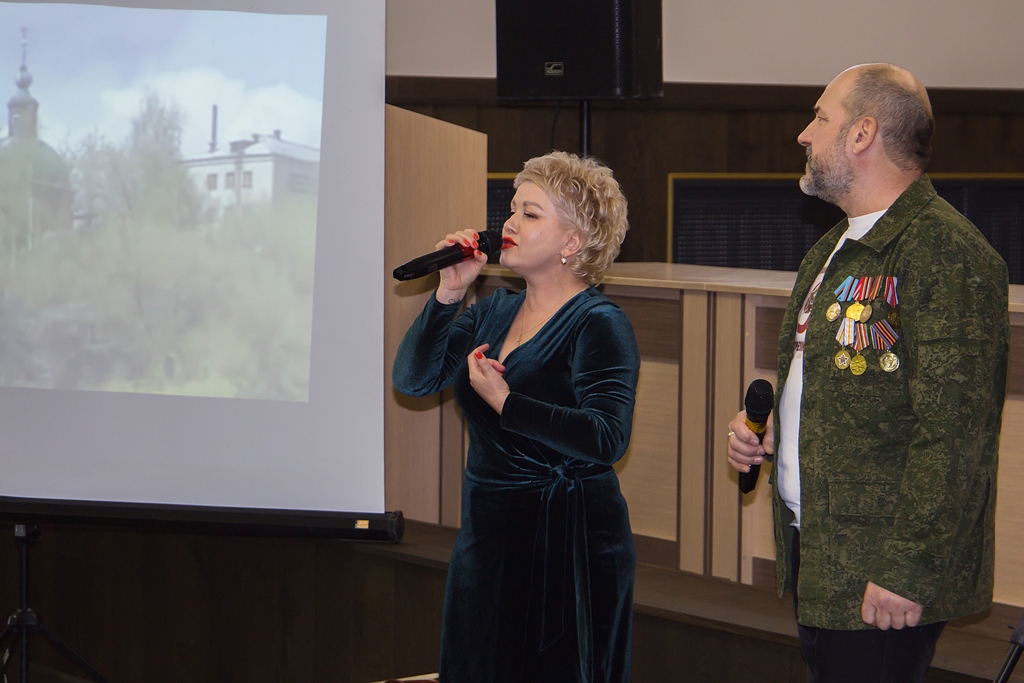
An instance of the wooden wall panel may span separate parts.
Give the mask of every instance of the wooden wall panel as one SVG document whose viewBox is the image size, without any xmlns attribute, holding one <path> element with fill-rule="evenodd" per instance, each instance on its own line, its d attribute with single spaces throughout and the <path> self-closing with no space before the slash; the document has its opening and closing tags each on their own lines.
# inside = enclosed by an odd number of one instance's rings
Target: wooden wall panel
<svg viewBox="0 0 1024 683">
<path fill-rule="evenodd" d="M 630 202 L 630 228 L 619 259 L 627 261 L 666 261 L 667 175 L 672 172 L 721 172 L 794 173 L 803 171 L 806 155 L 795 139 L 811 119 L 812 108 L 821 91 L 820 87 L 667 83 L 663 99 L 592 104 L 592 154 L 612 166 Z M 498 105 L 494 79 L 391 77 L 387 78 L 387 101 L 489 134 L 488 171 L 497 172 L 517 171 L 526 159 L 554 149 L 578 150 L 578 111 L 575 103 L 565 103 L 555 124 L 556 104 Z M 1024 172 L 1024 91 L 935 89 L 930 92 L 937 120 L 932 172 Z"/>
<path fill-rule="evenodd" d="M 634 533 L 675 542 L 677 538 L 677 481 L 679 436 L 678 429 L 679 364 L 647 359 L 642 361 L 637 393 L 637 400 L 630 446 L 625 456 L 616 466 L 621 488 L 628 505 L 631 525 Z"/>
<path fill-rule="evenodd" d="M 1024 315 L 1014 318 L 1015 322 L 1011 322 L 1010 356 L 1007 383 L 1007 393 L 1020 395 L 1024 394 Z"/>
<path fill-rule="evenodd" d="M 441 488 L 437 484 L 442 472 L 441 456 L 445 453 L 446 491 L 454 489 L 452 469 L 460 470 L 455 448 L 442 449 L 441 399 L 436 396 L 416 400 L 396 393 L 391 383 L 391 365 L 402 337 L 436 286 L 436 276 L 398 284 L 389 274 L 393 267 L 430 250 L 452 227 L 483 224 L 486 213 L 486 135 L 394 107 L 386 108 L 385 221 L 385 271 L 385 506 L 391 510 L 402 510 L 407 518 L 437 523 L 441 521 Z M 448 504 L 444 519 L 451 520 L 454 511 Z"/>
<path fill-rule="evenodd" d="M 604 293 L 623 309 L 631 321 L 641 354 L 644 358 L 655 359 L 678 364 L 681 337 L 679 295 L 678 290 L 666 290 L 667 297 L 659 298 L 617 295 L 616 292 L 626 288 L 609 285 L 604 288 Z"/>
<path fill-rule="evenodd" d="M 626 455 L 616 468 L 628 506 L 639 560 L 675 568 L 678 563 L 678 487 L 680 347 L 682 331 L 679 291 L 625 286 L 606 285 L 601 289 L 628 315 L 636 336 L 642 359 L 631 443 Z"/>
<path fill-rule="evenodd" d="M 754 367 L 765 371 L 772 372 L 777 371 L 779 347 L 779 335 L 785 311 L 786 301 L 784 300 L 782 306 L 760 306 L 756 308 L 753 322 L 755 331 L 753 338 L 755 342 L 752 347 Z"/>
<path fill-rule="evenodd" d="M 727 158 L 729 141 L 728 121 L 723 117 L 707 111 L 651 111 L 642 113 L 633 109 L 595 108 L 593 112 L 592 141 L 593 155 L 609 164 L 614 171 L 629 202 L 629 219 L 631 227 L 624 241 L 620 261 L 665 261 L 667 238 L 667 173 L 675 171 L 729 171 Z M 570 140 L 570 150 L 578 149 L 576 141 Z"/>
<path fill-rule="evenodd" d="M 1024 605 L 1024 449 L 1020 448 L 1024 440 L 1024 395 L 1017 393 L 1008 394 L 1004 408 L 1000 443 L 996 517 L 996 560 L 995 601 L 1015 605 Z M 1011 313 L 1010 319 L 1013 336 L 1010 367 L 1020 369 L 1024 363 L 1024 313 Z M 1008 385 L 1008 391 L 1013 385 L 1012 381 Z"/>
<path fill-rule="evenodd" d="M 936 109 L 936 128 L 932 172 L 1019 172 L 1021 168 L 1020 159 L 1024 152 L 1024 130 L 1020 125 L 1020 114 L 1006 113 L 967 112 L 945 115 L 941 109 Z"/>
<path fill-rule="evenodd" d="M 727 440 L 728 424 L 742 407 L 743 393 L 743 294 L 714 293 L 714 363 L 713 418 L 710 424 L 712 487 L 712 576 L 739 581 L 740 551 L 740 493 L 738 487 L 738 473 L 727 463 Z"/>
<path fill-rule="evenodd" d="M 1015 396 L 1008 399 L 1004 408 L 997 490 L 996 527 L 996 568 L 995 601 L 1017 605 L 1024 605 L 1024 503 L 1024 454 L 1019 447 L 1024 441 L 1024 397 Z"/>
<path fill-rule="evenodd" d="M 440 523 L 447 526 L 459 527 L 461 523 L 461 496 L 463 480 L 463 472 L 468 444 L 465 420 L 454 398 L 454 392 L 450 388 L 444 392 L 441 408 L 440 486 Z"/>
<path fill-rule="evenodd" d="M 709 568 L 710 556 L 707 546 L 706 526 L 710 511 L 706 508 L 707 493 L 706 488 L 707 431 L 709 410 L 709 381 L 708 372 L 710 353 L 708 346 L 709 312 L 709 296 L 706 292 L 687 290 L 682 294 L 682 351 L 680 413 L 679 518 L 679 569 L 702 574 Z"/>
<path fill-rule="evenodd" d="M 706 625 L 666 620 L 638 612 L 634 617 L 632 683 L 660 683 L 664 681 L 691 681 L 697 683 L 746 683 L 750 681 L 770 681 L 774 683 L 806 683 L 806 668 L 797 642 L 764 641 L 758 642 L 724 630 L 710 628 Z"/>
<path fill-rule="evenodd" d="M 768 566 L 774 567 L 775 554 L 771 498 L 771 488 L 768 483 L 772 467 L 771 462 L 765 462 L 761 468 L 758 483 L 753 492 L 741 496 L 741 582 L 774 589 L 774 573 L 763 569 Z M 774 386 L 778 383 L 776 373 L 779 324 L 769 325 L 761 324 L 767 319 L 776 319 L 781 323 L 781 315 L 788 302 L 787 298 L 755 295 L 747 295 L 745 301 L 743 391 L 756 379 L 766 379 Z M 761 348 L 772 348 L 772 369 L 763 369 L 757 359 Z"/>
<path fill-rule="evenodd" d="M 446 563 L 456 536 L 452 530 L 411 524 L 404 547 L 306 539 L 272 539 L 48 527 L 40 544 L 33 549 L 31 601 L 49 626 L 118 683 L 330 681 L 334 683 L 361 683 L 437 670 Z M 633 681 L 691 680 L 696 681 L 804 681 L 790 606 L 762 592 L 642 566 L 638 570 L 633 645 Z M 986 620 L 954 623 L 944 633 L 929 681 L 987 681 L 961 672 L 992 673 L 1006 650 L 1007 625 L 1017 620 L 1021 609 L 996 606 Z M 36 636 L 32 641 L 32 680 L 38 683 L 78 683 L 84 679 Z M 16 565 L 10 525 L 3 525 L 0 567 Z M 16 581 L 10 572 L 0 573 L 0 596 L 6 606 L 16 604 Z M 16 654 L 7 671 L 16 671 Z"/>
<path fill-rule="evenodd" d="M 111 680 L 121 683 L 325 681 L 356 683 L 437 670 L 441 612 L 446 568 L 436 563 L 395 562 L 366 552 L 357 543 L 327 540 L 236 537 L 196 534 L 173 534 L 58 526 L 44 526 L 42 538 L 30 551 L 30 603 L 48 627 Z M 34 634 L 29 645 L 33 682 L 79 682 L 82 674 Z M 0 596 L 4 609 L 17 606 L 17 564 L 11 524 L 0 525 Z M 12 660 L 7 674 L 17 671 Z"/>
</svg>

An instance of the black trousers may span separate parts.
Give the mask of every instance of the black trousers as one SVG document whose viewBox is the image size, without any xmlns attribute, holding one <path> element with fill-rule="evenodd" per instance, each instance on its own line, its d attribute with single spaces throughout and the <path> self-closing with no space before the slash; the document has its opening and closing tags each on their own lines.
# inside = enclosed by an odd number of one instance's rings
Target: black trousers
<svg viewBox="0 0 1024 683">
<path fill-rule="evenodd" d="M 805 626 L 797 622 L 802 653 L 806 663 L 808 683 L 921 683 L 934 655 L 936 643 L 945 625 L 945 621 L 899 629 L 836 630 Z M 799 531 L 794 534 L 792 557 L 794 611 L 798 603 L 796 588 L 799 569 Z"/>
</svg>

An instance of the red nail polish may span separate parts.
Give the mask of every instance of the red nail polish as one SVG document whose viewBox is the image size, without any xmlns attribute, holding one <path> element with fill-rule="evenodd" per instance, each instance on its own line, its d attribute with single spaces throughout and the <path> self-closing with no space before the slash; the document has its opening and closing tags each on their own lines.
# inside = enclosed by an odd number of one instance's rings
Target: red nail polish
<svg viewBox="0 0 1024 683">
<path fill-rule="evenodd" d="M 475 354 L 478 359 L 483 359 L 484 355 L 480 352 L 478 350 Z"/>
</svg>

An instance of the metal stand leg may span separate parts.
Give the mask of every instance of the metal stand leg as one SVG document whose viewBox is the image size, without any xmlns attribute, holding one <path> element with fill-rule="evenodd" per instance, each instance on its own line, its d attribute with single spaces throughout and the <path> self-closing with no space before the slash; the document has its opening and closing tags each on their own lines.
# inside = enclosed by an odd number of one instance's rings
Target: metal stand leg
<svg viewBox="0 0 1024 683">
<path fill-rule="evenodd" d="M 579 131 L 580 145 L 580 157 L 586 157 L 590 156 L 591 144 L 591 135 L 590 124 L 591 120 L 590 113 L 590 103 L 587 99 L 580 102 L 579 115 L 580 113 L 580 126 Z"/>
<path fill-rule="evenodd" d="M 2 649 L 7 639 L 12 636 L 14 630 L 12 626 L 8 624 L 0 635 L 0 649 Z"/>
<path fill-rule="evenodd" d="M 55 648 L 77 667 L 99 683 L 112 683 L 82 657 L 68 646 L 44 625 L 40 623 L 36 629 L 41 633 L 52 643 Z"/>
<path fill-rule="evenodd" d="M 1024 650 L 1024 615 L 1022 615 L 1018 621 L 1010 638 L 1011 646 L 1006 658 L 997 676 L 994 680 L 995 683 L 1006 683 L 1008 682 L 1021 655 Z"/>
<path fill-rule="evenodd" d="M 35 525 L 15 525 L 15 539 L 20 545 L 21 574 L 20 579 L 20 606 L 9 618 L 6 627 L 0 636 L 0 652 L 10 643 L 17 643 L 20 647 L 21 683 L 28 683 L 29 669 L 29 635 L 33 632 L 40 632 L 54 647 L 60 653 L 80 670 L 98 683 L 112 683 L 87 661 L 67 645 L 43 624 L 36 613 L 28 605 L 28 546 L 40 537 L 40 529 Z M 5 674 L 7 661 L 2 661 L 0 665 L 0 675 Z"/>
</svg>

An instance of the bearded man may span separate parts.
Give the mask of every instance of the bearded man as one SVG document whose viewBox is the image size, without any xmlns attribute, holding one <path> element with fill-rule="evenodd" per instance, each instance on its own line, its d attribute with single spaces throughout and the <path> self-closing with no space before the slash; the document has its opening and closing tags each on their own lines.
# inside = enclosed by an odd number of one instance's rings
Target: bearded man
<svg viewBox="0 0 1024 683">
<path fill-rule="evenodd" d="M 730 424 L 729 461 L 741 473 L 777 453 L 772 477 L 779 592 L 792 588 L 801 644 L 810 683 L 922 682 L 946 621 L 988 608 L 992 598 L 997 455 L 1008 358 L 1008 277 L 1005 263 L 970 222 L 936 194 L 927 174 L 934 122 L 927 92 L 919 80 L 906 70 L 886 63 L 849 68 L 827 86 L 814 108 L 815 118 L 797 138 L 808 154 L 801 190 L 839 206 L 848 215 L 809 251 L 801 265 L 781 330 L 775 412 L 762 447 L 739 413 Z"/>
</svg>

